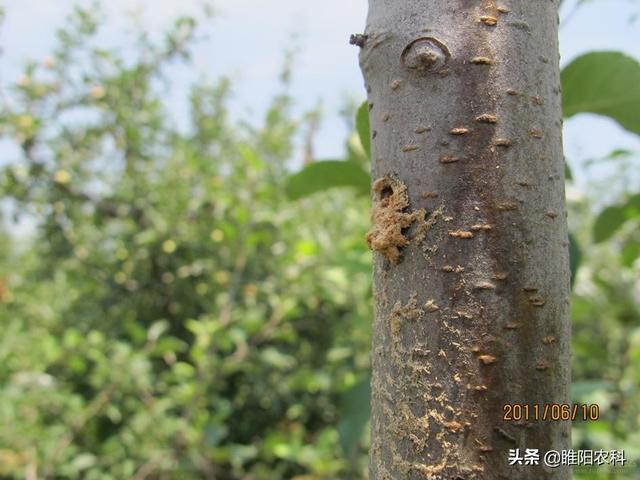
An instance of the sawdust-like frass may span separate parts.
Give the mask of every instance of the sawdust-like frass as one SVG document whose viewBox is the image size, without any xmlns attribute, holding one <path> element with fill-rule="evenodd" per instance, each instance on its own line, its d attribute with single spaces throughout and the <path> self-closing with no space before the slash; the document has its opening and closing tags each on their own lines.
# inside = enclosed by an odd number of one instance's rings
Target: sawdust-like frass
<svg viewBox="0 0 640 480">
<path fill-rule="evenodd" d="M 409 206 L 409 199 L 406 185 L 399 180 L 390 176 L 385 176 L 375 181 L 373 185 L 374 199 L 371 215 L 372 227 L 365 237 L 368 245 L 371 250 L 379 252 L 393 264 L 398 264 L 401 256 L 401 249 L 408 244 L 409 240 L 405 234 L 407 229 L 416 221 L 425 219 L 425 209 L 408 212 Z"/>
</svg>

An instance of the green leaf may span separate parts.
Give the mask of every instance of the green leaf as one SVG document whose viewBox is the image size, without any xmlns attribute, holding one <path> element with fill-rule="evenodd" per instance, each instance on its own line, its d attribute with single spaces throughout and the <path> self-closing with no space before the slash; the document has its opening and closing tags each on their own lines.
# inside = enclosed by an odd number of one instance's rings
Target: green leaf
<svg viewBox="0 0 640 480">
<path fill-rule="evenodd" d="M 342 403 L 341 419 L 338 425 L 338 431 L 341 445 L 345 454 L 349 457 L 354 453 L 359 443 L 366 425 L 370 417 L 370 405 L 371 391 L 370 386 L 371 378 L 369 374 L 364 378 L 355 384 L 343 394 Z"/>
<path fill-rule="evenodd" d="M 621 149 L 615 149 L 603 157 L 595 158 L 586 160 L 584 164 L 589 167 L 593 165 L 613 161 L 617 161 L 627 159 L 633 156 L 634 152 L 629 150 Z"/>
<path fill-rule="evenodd" d="M 593 230 L 593 237 L 595 242 L 599 243 L 611 237 L 625 222 L 627 218 L 626 215 L 625 208 L 618 205 L 614 205 L 605 208 L 598 216 L 596 219 Z"/>
<path fill-rule="evenodd" d="M 312 163 L 306 166 L 299 172 L 290 176 L 287 180 L 286 187 L 286 192 L 289 198 L 293 200 L 335 187 L 347 186 L 356 188 L 358 192 L 365 194 L 369 192 L 370 186 L 370 176 L 358 165 L 352 162 L 337 160 L 326 160 Z"/>
<path fill-rule="evenodd" d="M 573 400 L 577 402 L 591 395 L 596 392 L 609 390 L 612 386 L 610 382 L 605 381 L 601 380 L 584 380 L 582 381 L 574 382 L 571 386 L 571 396 Z"/>
<path fill-rule="evenodd" d="M 360 165 L 363 169 L 368 170 L 369 161 L 369 157 L 367 153 L 362 145 L 358 133 L 352 133 L 348 138 L 346 144 L 347 154 L 347 158 L 346 160 Z"/>
<path fill-rule="evenodd" d="M 627 202 L 626 205 L 627 212 L 627 216 L 630 217 L 640 216 L 640 194 L 636 194 L 631 196 Z"/>
<path fill-rule="evenodd" d="M 622 265 L 626 267 L 631 267 L 638 257 L 640 257 L 640 243 L 634 242 L 628 242 L 624 247 L 622 251 L 621 260 Z"/>
<path fill-rule="evenodd" d="M 568 163 L 565 160 L 565 178 L 566 180 L 573 181 L 573 175 L 570 167 Z"/>
<path fill-rule="evenodd" d="M 273 367 L 277 369 L 282 370 L 293 368 L 296 364 L 296 359 L 292 356 L 284 353 L 273 347 L 268 347 L 261 352 L 261 358 L 265 364 Z"/>
<path fill-rule="evenodd" d="M 147 340 L 152 343 L 155 343 L 161 335 L 169 329 L 169 323 L 165 320 L 160 320 L 153 323 L 149 329 L 147 333 Z"/>
<path fill-rule="evenodd" d="M 361 143 L 368 157 L 371 158 L 370 136 L 369 115 L 369 109 L 368 104 L 365 100 L 359 108 L 358 108 L 356 116 L 356 129 L 358 133 Z"/>
<path fill-rule="evenodd" d="M 262 170 L 265 166 L 263 161 L 258 155 L 256 151 L 249 146 L 245 144 L 240 144 L 237 148 L 238 152 L 251 168 L 258 170 Z"/>
<path fill-rule="evenodd" d="M 93 454 L 89 453 L 81 453 L 72 460 L 71 465 L 76 472 L 82 471 L 95 465 L 97 459 Z"/>
<path fill-rule="evenodd" d="M 635 194 L 630 197 L 623 203 L 607 207 L 597 216 L 594 226 L 594 239 L 596 243 L 603 241 L 609 238 L 628 220 L 640 216 L 640 194 Z"/>
<path fill-rule="evenodd" d="M 627 130 L 640 134 L 640 69 L 640 63 L 634 59 L 620 52 L 605 51 L 588 53 L 579 57 L 564 68 L 561 74 L 564 116 L 568 118 L 578 113 L 587 112 L 608 116 L 616 121 Z"/>
<path fill-rule="evenodd" d="M 633 155 L 633 151 L 626 149 L 615 149 L 607 155 L 606 159 L 615 159 L 628 157 Z"/>
<path fill-rule="evenodd" d="M 574 235 L 569 234 L 569 243 L 570 261 L 571 283 L 572 288 L 575 282 L 577 271 L 582 260 L 582 252 L 578 243 Z"/>
</svg>

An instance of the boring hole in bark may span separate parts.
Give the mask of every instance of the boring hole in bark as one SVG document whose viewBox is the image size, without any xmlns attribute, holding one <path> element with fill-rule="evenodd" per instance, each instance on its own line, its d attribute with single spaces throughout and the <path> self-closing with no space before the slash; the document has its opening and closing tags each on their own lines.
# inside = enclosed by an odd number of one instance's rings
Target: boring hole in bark
<svg viewBox="0 0 640 480">
<path fill-rule="evenodd" d="M 385 185 L 379 193 L 379 195 L 380 201 L 389 197 L 393 194 L 393 188 L 389 185 Z"/>
</svg>

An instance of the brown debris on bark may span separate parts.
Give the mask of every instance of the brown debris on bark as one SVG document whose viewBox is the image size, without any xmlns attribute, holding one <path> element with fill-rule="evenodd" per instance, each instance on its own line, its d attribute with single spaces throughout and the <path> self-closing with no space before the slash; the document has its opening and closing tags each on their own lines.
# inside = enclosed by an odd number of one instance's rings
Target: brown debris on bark
<svg viewBox="0 0 640 480">
<path fill-rule="evenodd" d="M 390 176 L 385 176 L 375 181 L 373 185 L 374 199 L 371 216 L 372 227 L 366 236 L 367 244 L 371 250 L 381 253 L 393 264 L 399 263 L 402 248 L 408 244 L 409 240 L 406 236 L 404 230 L 408 229 L 416 220 L 424 219 L 425 213 L 424 209 L 408 212 L 409 206 L 409 199 L 406 185 L 397 179 Z"/>
</svg>

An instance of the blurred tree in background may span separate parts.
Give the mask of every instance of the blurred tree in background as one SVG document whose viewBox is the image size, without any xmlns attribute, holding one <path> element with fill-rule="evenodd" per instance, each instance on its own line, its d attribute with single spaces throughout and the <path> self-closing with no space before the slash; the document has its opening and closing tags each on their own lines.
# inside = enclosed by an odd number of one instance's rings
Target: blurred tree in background
<svg viewBox="0 0 640 480">
<path fill-rule="evenodd" d="M 173 126 L 163 99 L 165 65 L 188 56 L 197 26 L 193 18 L 179 18 L 162 43 L 153 43 L 142 32 L 125 54 L 96 44 L 100 13 L 78 8 L 57 36 L 56 52 L 42 63 L 30 63 L 2 108 L 2 134 L 19 145 L 22 158 L 3 169 L 3 199 L 11 201 L 11 212 L 37 222 L 36 236 L 27 243 L 13 243 L 6 232 L 2 239 L 0 337 L 0 474 L 10 478 L 291 478 L 305 473 L 334 479 L 353 467 L 342 455 L 336 426 L 340 412 L 339 397 L 367 370 L 369 338 L 369 256 L 361 239 L 367 227 L 367 202 L 346 192 L 293 203 L 285 198 L 286 160 L 292 156 L 292 142 L 306 121 L 292 117 L 286 81 L 272 103 L 259 129 L 229 123 L 225 102 L 229 92 L 229 81 L 194 85 L 190 97 L 191 127 L 183 134 Z"/>
<path fill-rule="evenodd" d="M 125 53 L 99 43 L 100 10 L 77 8 L 57 35 L 55 50 L 44 61 L 29 63 L 19 81 L 0 100 L 0 137 L 16 146 L 20 156 L 2 164 L 1 181 L 5 230 L 0 235 L 0 478 L 167 479 L 349 479 L 365 477 L 371 306 L 371 258 L 363 238 L 368 226 L 368 133 L 362 109 L 357 124 L 360 135 L 347 139 L 345 160 L 312 163 L 292 177 L 287 162 L 294 154 L 294 141 L 317 120 L 317 111 L 296 117 L 286 88 L 291 66 L 285 62 L 282 85 L 259 127 L 230 120 L 226 102 L 231 90 L 229 80 L 193 84 L 190 96 L 190 126 L 184 131 L 176 128 L 166 105 L 167 65 L 188 59 L 198 27 L 196 18 L 179 18 L 160 42 L 139 31 Z M 574 268 L 580 263 L 574 295 L 574 401 L 601 404 L 601 420 L 575 424 L 575 448 L 624 449 L 630 461 L 640 461 L 640 310 L 639 261 L 640 185 L 633 171 L 638 152 L 615 152 L 602 162 L 612 163 L 612 177 L 594 181 L 593 192 L 604 191 L 617 203 L 604 205 L 597 194 L 570 197 Z M 637 83 L 620 112 L 603 111 L 637 134 Z M 591 88 L 579 73 L 571 88 L 571 75 L 564 76 L 565 90 L 586 85 L 571 114 L 589 110 L 584 101 Z M 575 478 L 633 478 L 640 474 L 638 463 L 619 474 L 580 472 Z M 35 233 L 27 238 L 12 235 L 11 221 L 36 224 Z M 622 76 L 633 83 L 639 66 L 634 62 Z M 619 165 L 628 165 L 627 181 L 621 184 Z M 582 59 L 591 62 L 621 61 L 610 57 Z M 357 188 L 327 189 L 338 184 Z"/>
</svg>

